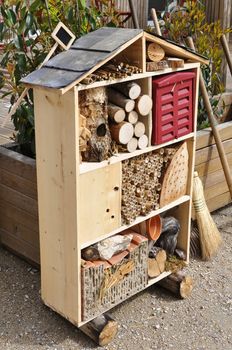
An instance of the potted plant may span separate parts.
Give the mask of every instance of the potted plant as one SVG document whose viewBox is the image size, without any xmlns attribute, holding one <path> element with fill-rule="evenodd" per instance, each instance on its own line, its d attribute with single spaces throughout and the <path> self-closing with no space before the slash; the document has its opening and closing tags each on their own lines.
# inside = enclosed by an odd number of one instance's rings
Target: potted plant
<svg viewBox="0 0 232 350">
<path fill-rule="evenodd" d="M 118 14 L 112 2 L 108 0 L 104 1 L 100 10 L 93 6 L 86 7 L 86 0 L 50 1 L 35 0 L 29 1 L 14 0 L 16 1 L 4 1 L 0 6 L 2 21 L 0 25 L 0 42 L 4 42 L 3 55 L 0 62 L 0 66 L 8 71 L 8 75 L 0 74 L 0 85 L 7 87 L 8 91 L 3 97 L 9 94 L 12 107 L 21 94 L 24 88 L 20 82 L 21 78 L 33 71 L 41 64 L 54 43 L 51 37 L 51 33 L 60 20 L 67 25 L 76 36 L 82 35 L 103 25 L 115 26 L 119 24 Z M 32 262 L 39 263 L 39 235 L 36 176 L 36 162 L 33 101 L 33 92 L 30 90 L 12 117 L 15 130 L 13 137 L 15 142 L 0 148 L 0 242 Z"/>
</svg>

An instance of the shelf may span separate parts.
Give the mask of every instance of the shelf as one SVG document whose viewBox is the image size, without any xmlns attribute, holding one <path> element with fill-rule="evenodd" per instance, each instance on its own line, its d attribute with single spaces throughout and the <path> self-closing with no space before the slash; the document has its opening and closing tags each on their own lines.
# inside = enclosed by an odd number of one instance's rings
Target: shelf
<svg viewBox="0 0 232 350">
<path fill-rule="evenodd" d="M 147 287 L 149 287 L 162 279 L 168 276 L 173 272 L 170 271 L 166 271 L 162 273 L 158 276 L 154 278 L 148 280 L 148 284 Z"/>
<path fill-rule="evenodd" d="M 180 198 L 161 208 L 160 209 L 151 211 L 148 215 L 144 216 L 138 216 L 134 221 L 134 222 L 128 225 L 124 225 L 113 231 L 107 234 L 103 235 L 99 235 L 96 239 L 87 241 L 87 242 L 82 244 L 80 248 L 81 249 L 83 249 L 97 242 L 112 236 L 132 227 L 152 217 L 160 214 L 177 206 L 184 203 L 189 201 L 190 200 L 190 196 L 189 195 L 185 195 Z"/>
<path fill-rule="evenodd" d="M 81 163 L 79 167 L 79 171 L 80 175 L 91 171 L 94 171 L 101 168 L 108 166 L 108 165 L 117 163 L 127 159 L 131 158 L 150 152 L 157 150 L 161 148 L 176 144 L 176 143 L 184 141 L 190 139 L 194 137 L 194 133 L 190 133 L 186 135 L 177 139 L 169 141 L 169 142 L 162 144 L 148 147 L 143 150 L 137 150 L 131 153 L 120 153 L 114 156 L 113 156 L 107 160 L 98 163 L 96 162 L 85 162 Z"/>
<path fill-rule="evenodd" d="M 116 79 L 100 81 L 92 83 L 93 84 L 86 85 L 79 83 L 76 88 L 79 91 L 93 88 L 107 86 L 111 85 L 130 81 L 140 79 L 156 76 L 160 76 L 162 74 L 166 74 L 179 71 L 182 71 L 199 67 L 199 63 L 187 63 L 181 68 L 173 69 L 171 68 L 167 68 L 163 70 L 157 70 L 159 71 L 141 73 L 132 75 L 122 79 Z"/>
</svg>

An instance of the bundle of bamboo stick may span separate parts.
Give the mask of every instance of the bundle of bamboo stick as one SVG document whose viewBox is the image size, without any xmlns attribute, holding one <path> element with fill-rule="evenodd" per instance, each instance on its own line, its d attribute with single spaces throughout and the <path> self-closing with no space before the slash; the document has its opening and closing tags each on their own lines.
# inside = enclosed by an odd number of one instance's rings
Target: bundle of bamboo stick
<svg viewBox="0 0 232 350">
<path fill-rule="evenodd" d="M 122 220 L 124 224 L 129 224 L 133 222 L 138 215 L 147 215 L 150 211 L 159 209 L 160 192 L 162 188 L 162 180 L 167 167 L 176 151 L 176 148 L 162 148 L 158 151 L 152 152 L 129 159 L 122 162 Z"/>
<path fill-rule="evenodd" d="M 127 78 L 128 76 L 132 76 L 133 74 L 137 74 L 142 73 L 142 69 L 134 65 L 130 65 L 124 62 L 117 62 L 113 60 L 104 65 L 93 73 L 91 74 L 87 77 L 82 80 L 82 84 L 88 84 L 86 85 L 93 83 L 97 81 L 110 80 Z"/>
<path fill-rule="evenodd" d="M 122 167 L 122 221 L 127 224 L 133 222 L 136 217 L 140 215 L 147 215 L 151 210 L 159 208 L 159 194 L 161 187 L 160 179 L 162 175 L 163 161 L 163 148 L 158 152 L 153 152 L 124 161 Z"/>
</svg>

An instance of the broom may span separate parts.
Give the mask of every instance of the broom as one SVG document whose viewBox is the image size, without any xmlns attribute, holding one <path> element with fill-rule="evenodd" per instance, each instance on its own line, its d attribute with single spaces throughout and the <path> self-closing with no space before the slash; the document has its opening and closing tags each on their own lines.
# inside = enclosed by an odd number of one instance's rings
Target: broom
<svg viewBox="0 0 232 350">
<path fill-rule="evenodd" d="M 193 187 L 193 197 L 192 195 L 194 209 L 195 209 L 196 218 L 200 236 L 200 242 L 202 254 L 202 260 L 208 260 L 214 255 L 215 255 L 219 247 L 222 242 L 221 236 L 212 218 L 208 209 L 205 201 L 202 183 L 199 177 L 197 172 L 194 172 Z"/>
</svg>

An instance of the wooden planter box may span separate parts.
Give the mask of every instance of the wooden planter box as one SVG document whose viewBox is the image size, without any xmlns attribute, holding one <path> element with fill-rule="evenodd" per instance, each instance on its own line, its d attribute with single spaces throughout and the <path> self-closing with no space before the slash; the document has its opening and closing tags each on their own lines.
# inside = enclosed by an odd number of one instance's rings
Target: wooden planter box
<svg viewBox="0 0 232 350">
<path fill-rule="evenodd" d="M 36 176 L 36 165 L 35 160 L 20 154 L 11 149 L 14 147 L 10 144 L 7 148 L 0 146 L 0 242 L 6 247 L 30 262 L 39 264 L 39 233 Z M 214 140 L 212 136 L 211 129 L 209 128 L 197 132 L 195 168 L 199 173 L 205 189 L 205 195 L 208 207 L 212 211 L 222 207 L 231 202 L 230 196 L 221 165 Z M 232 121 L 218 125 L 219 130 L 232 172 Z"/>
<path fill-rule="evenodd" d="M 214 139 L 212 135 L 211 128 L 208 128 L 197 132 L 196 145 L 196 150 L 195 169 L 198 173 L 203 183 L 206 201 L 210 211 L 212 211 L 222 207 L 230 203 L 231 199 L 230 195 L 221 164 L 221 162 L 217 150 Z M 232 173 L 232 121 L 231 121 L 220 124 L 218 128 L 223 144 L 224 148 L 229 164 Z"/>
<path fill-rule="evenodd" d="M 0 243 L 24 258 L 34 263 L 39 264 L 39 233 L 38 214 L 37 195 L 36 172 L 36 164 L 35 160 L 20 154 L 14 151 L 15 146 L 14 144 L 10 144 L 5 147 L 0 147 Z"/>
</svg>

